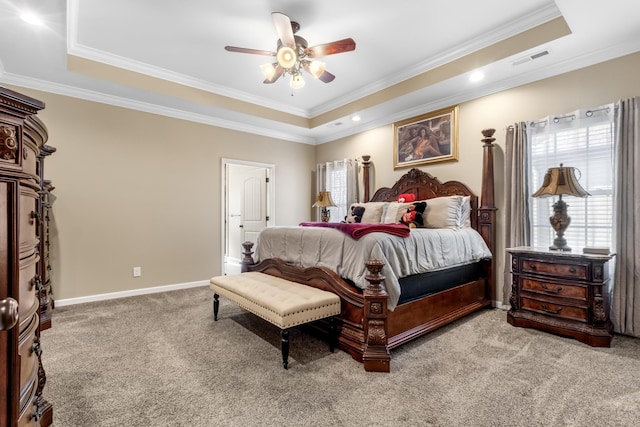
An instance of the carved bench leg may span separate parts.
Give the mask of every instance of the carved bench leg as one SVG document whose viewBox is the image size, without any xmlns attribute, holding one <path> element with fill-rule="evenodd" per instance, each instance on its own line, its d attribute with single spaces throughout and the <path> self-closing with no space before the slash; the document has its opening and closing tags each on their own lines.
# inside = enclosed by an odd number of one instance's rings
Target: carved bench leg
<svg viewBox="0 0 640 427">
<path fill-rule="evenodd" d="M 214 292 L 213 301 L 213 307 L 214 321 L 216 321 L 218 320 L 219 300 L 219 295 L 215 293 Z"/>
<path fill-rule="evenodd" d="M 283 365 L 284 369 L 288 369 L 288 365 L 289 345 L 289 331 L 288 329 L 285 329 L 281 330 L 281 346 Z"/>
<path fill-rule="evenodd" d="M 333 353 L 336 346 L 338 340 L 336 324 L 335 317 L 333 317 L 333 316 L 329 318 L 329 339 L 330 349 L 331 353 Z"/>
</svg>

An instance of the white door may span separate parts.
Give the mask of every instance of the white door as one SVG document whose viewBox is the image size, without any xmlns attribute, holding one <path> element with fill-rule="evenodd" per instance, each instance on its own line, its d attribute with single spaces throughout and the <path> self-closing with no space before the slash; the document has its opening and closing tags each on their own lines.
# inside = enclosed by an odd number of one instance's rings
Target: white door
<svg viewBox="0 0 640 427">
<path fill-rule="evenodd" d="M 246 241 L 255 242 L 260 231 L 267 226 L 272 219 L 270 198 L 273 170 L 273 166 L 228 160 L 224 160 L 225 195 L 223 220 L 224 224 L 223 230 L 225 235 L 223 270 L 224 274 L 234 274 L 239 273 L 242 256 L 242 243 Z"/>
<path fill-rule="evenodd" d="M 239 173 L 242 184 L 241 207 L 241 222 L 240 226 L 241 232 L 241 243 L 247 241 L 255 242 L 259 233 L 267 224 L 266 200 L 267 170 L 264 168 L 256 168 L 252 169 L 245 169 Z"/>
</svg>

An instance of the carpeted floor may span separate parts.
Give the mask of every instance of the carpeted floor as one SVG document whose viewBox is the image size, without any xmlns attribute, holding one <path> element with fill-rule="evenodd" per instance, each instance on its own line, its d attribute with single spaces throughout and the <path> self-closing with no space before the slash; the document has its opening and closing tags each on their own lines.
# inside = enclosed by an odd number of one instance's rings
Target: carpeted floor
<svg viewBox="0 0 640 427">
<path fill-rule="evenodd" d="M 221 298 L 219 322 L 212 321 L 212 293 L 206 287 L 58 308 L 53 313 L 53 328 L 42 333 L 43 361 L 47 376 L 44 395 L 54 406 L 55 427 L 146 426 L 441 426 L 638 426 L 640 418 L 640 340 L 616 335 L 610 349 L 592 348 L 576 341 L 537 331 L 509 326 L 502 310 L 484 310 L 392 351 L 391 374 L 365 372 L 360 364 L 340 350 L 330 354 L 326 343 L 296 330 L 291 333 L 290 369 L 284 370 L 281 365 L 279 330 Z"/>
</svg>

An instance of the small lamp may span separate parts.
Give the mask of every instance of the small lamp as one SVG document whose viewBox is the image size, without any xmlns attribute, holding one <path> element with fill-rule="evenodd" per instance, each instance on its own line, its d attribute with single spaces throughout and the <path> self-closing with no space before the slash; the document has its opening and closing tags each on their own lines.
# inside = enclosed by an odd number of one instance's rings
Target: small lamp
<svg viewBox="0 0 640 427">
<path fill-rule="evenodd" d="M 571 167 L 564 167 L 561 163 L 559 167 L 549 168 L 544 177 L 543 184 L 532 196 L 535 197 L 544 197 L 558 195 L 560 199 L 553 204 L 554 215 L 549 218 L 551 226 L 556 232 L 556 237 L 553 243 L 549 248 L 550 250 L 571 251 L 567 244 L 564 234 L 572 219 L 567 215 L 567 205 L 562 199 L 562 195 L 569 195 L 579 197 L 585 197 L 590 195 L 579 183 L 575 173 L 575 168 Z"/>
<path fill-rule="evenodd" d="M 328 209 L 329 206 L 336 206 L 331 197 L 329 191 L 320 191 L 317 197 L 317 201 L 311 207 L 321 207 L 321 218 L 322 222 L 328 222 L 330 218 L 330 212 Z"/>
</svg>

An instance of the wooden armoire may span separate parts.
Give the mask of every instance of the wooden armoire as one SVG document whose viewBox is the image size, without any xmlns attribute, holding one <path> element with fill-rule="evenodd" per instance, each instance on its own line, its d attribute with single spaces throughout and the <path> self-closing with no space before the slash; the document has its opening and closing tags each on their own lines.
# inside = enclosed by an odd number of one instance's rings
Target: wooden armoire
<svg viewBox="0 0 640 427">
<path fill-rule="evenodd" d="M 47 426 L 52 423 L 53 410 L 43 393 L 46 381 L 40 337 L 41 328 L 50 326 L 50 289 L 45 288 L 46 268 L 43 240 L 45 231 L 45 202 L 43 189 L 49 184 L 43 181 L 44 157 L 56 150 L 45 145 L 48 136 L 46 127 L 35 115 L 45 107 L 42 102 L 5 88 L 0 87 L 0 427 Z M 48 317 L 41 324 L 41 313 Z"/>
</svg>

